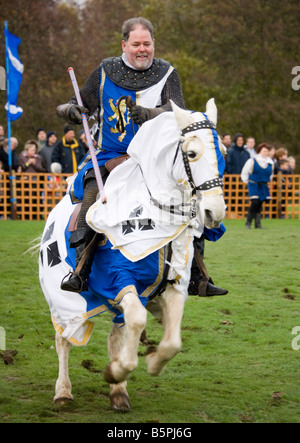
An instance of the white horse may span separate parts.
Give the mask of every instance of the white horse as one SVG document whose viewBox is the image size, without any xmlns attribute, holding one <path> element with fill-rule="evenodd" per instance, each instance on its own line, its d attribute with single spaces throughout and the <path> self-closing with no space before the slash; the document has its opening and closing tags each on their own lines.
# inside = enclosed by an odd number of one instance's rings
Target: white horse
<svg viewBox="0 0 300 443">
<path fill-rule="evenodd" d="M 221 175 L 224 169 L 223 147 L 215 129 L 217 118 L 217 109 L 212 98 L 207 104 L 205 113 L 193 113 L 179 108 L 173 104 L 173 112 L 164 113 L 142 125 L 129 147 L 130 158 L 112 171 L 105 185 L 107 204 L 102 204 L 99 199 L 90 209 L 87 215 L 87 221 L 94 230 L 105 234 L 108 239 L 97 251 L 89 280 L 89 292 L 79 294 L 62 291 L 59 284 L 70 268 L 75 268 L 75 251 L 68 247 L 68 227 L 74 207 L 68 194 L 50 213 L 43 234 L 40 251 L 40 283 L 50 308 L 53 324 L 56 330 L 56 345 L 59 361 L 59 375 L 56 383 L 55 402 L 63 402 L 67 399 L 73 399 L 68 371 L 68 356 L 72 345 L 86 345 L 94 325 L 89 319 L 93 316 L 109 310 L 114 316 L 112 329 L 108 339 L 108 352 L 110 361 L 105 372 L 105 379 L 110 385 L 111 408 L 123 411 L 131 409 L 125 381 L 138 364 L 138 348 L 141 334 L 146 325 L 147 309 L 163 321 L 163 337 L 157 349 L 152 349 L 146 357 L 148 373 L 159 376 L 169 360 L 181 350 L 181 323 L 190 275 L 194 235 L 200 236 L 204 228 L 218 228 L 225 215 Z M 155 296 L 157 288 L 163 289 Z M 159 286 L 163 278 L 164 288 Z"/>
</svg>

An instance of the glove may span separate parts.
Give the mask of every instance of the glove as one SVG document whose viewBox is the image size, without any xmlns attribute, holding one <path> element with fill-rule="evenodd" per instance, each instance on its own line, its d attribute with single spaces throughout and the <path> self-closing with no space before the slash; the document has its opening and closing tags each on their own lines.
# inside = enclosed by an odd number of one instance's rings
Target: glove
<svg viewBox="0 0 300 443">
<path fill-rule="evenodd" d="M 82 122 L 82 113 L 89 115 L 89 110 L 86 108 L 82 106 L 76 105 L 72 105 L 69 110 L 69 119 L 72 124 L 81 124 Z"/>
<path fill-rule="evenodd" d="M 82 122 L 82 118 L 81 114 L 82 112 L 88 115 L 89 113 L 88 109 L 84 107 L 82 107 L 76 104 L 68 103 L 67 104 L 63 104 L 58 106 L 56 110 L 58 116 L 63 119 L 72 124 L 81 124 Z"/>
<path fill-rule="evenodd" d="M 136 124 L 141 125 L 146 121 L 147 121 L 149 117 L 147 109 L 141 106 L 136 105 L 136 103 L 132 100 L 130 96 L 128 96 L 126 100 L 126 103 L 131 115 L 132 119 Z"/>
</svg>

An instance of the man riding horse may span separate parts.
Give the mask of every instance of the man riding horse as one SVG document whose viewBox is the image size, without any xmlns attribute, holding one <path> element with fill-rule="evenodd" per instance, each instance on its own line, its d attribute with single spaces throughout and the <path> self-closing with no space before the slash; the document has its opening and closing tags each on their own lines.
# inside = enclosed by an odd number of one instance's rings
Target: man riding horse
<svg viewBox="0 0 300 443">
<path fill-rule="evenodd" d="M 181 108 L 185 107 L 179 78 L 176 70 L 168 62 L 154 57 L 154 33 L 152 24 L 143 17 L 126 20 L 122 27 L 123 36 L 122 47 L 123 52 L 122 56 L 105 59 L 90 75 L 80 92 L 84 108 L 78 105 L 74 97 L 66 104 L 59 105 L 56 112 L 60 117 L 73 124 L 82 124 L 82 112 L 89 116 L 97 116 L 97 121 L 93 127 L 92 132 L 98 145 L 97 158 L 104 184 L 109 174 L 107 161 L 115 159 L 116 164 L 123 161 L 129 144 L 140 125 L 163 112 L 172 111 L 170 99 Z M 70 239 L 70 246 L 76 248 L 76 268 L 69 278 L 62 279 L 61 287 L 64 291 L 80 292 L 87 289 L 87 284 L 95 250 L 90 253 L 83 266 L 78 267 L 79 262 L 85 248 L 91 241 L 95 233 L 88 225 L 86 221 L 86 214 L 89 208 L 96 200 L 98 188 L 89 154 L 78 167 L 78 174 L 72 187 L 71 196 L 73 203 L 82 202 L 77 223 L 77 228 L 73 233 Z M 192 269 L 193 280 L 190 286 L 197 292 L 198 285 L 203 277 L 194 259 Z M 206 295 L 226 295 L 227 290 L 214 286 L 211 282 L 207 282 Z M 195 244 L 203 257 L 204 236 Z M 126 106 L 120 102 L 120 98 L 126 96 Z"/>
</svg>

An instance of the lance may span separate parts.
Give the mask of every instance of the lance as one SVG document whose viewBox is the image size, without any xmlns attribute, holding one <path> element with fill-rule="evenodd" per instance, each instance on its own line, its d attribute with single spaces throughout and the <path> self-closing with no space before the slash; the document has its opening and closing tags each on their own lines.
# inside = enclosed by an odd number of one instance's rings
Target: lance
<svg viewBox="0 0 300 443">
<path fill-rule="evenodd" d="M 87 119 L 85 113 L 81 113 L 83 125 L 88 145 L 89 151 L 91 158 L 93 166 L 98 187 L 101 201 L 103 204 L 107 202 L 106 197 L 104 191 L 104 187 L 99 167 L 95 150 L 91 136 L 89 127 Z M 78 105 L 83 107 L 83 104 L 74 71 L 73 67 L 69 67 L 68 70 L 73 86 Z"/>
</svg>

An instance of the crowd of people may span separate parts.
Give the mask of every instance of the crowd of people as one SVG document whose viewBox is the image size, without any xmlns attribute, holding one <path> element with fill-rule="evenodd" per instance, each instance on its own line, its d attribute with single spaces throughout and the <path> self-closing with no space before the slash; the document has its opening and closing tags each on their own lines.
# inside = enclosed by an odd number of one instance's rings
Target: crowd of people
<svg viewBox="0 0 300 443">
<path fill-rule="evenodd" d="M 11 137 L 11 146 L 12 170 L 19 172 L 28 172 L 71 173 L 75 173 L 79 164 L 88 151 L 88 146 L 85 134 L 83 130 L 80 131 L 77 139 L 74 128 L 67 124 L 63 129 L 64 136 L 59 140 L 55 131 L 40 128 L 35 132 L 37 137 L 27 140 L 21 153 L 17 155 L 17 150 L 19 143 L 17 137 Z M 231 134 L 225 133 L 222 137 L 222 143 L 227 148 L 226 163 L 226 173 L 240 175 L 244 166 L 248 159 L 253 159 L 258 153 L 255 138 L 251 137 L 246 138 L 240 133 L 236 134 L 232 140 Z M 276 149 L 270 144 L 269 156 L 274 166 L 274 175 L 280 171 L 284 174 L 291 174 L 295 173 L 296 163 L 295 157 L 289 156 L 288 150 L 283 147 Z M 0 124 L 0 172 L 9 172 L 8 151 L 8 140 L 5 136 L 4 127 Z"/>
<path fill-rule="evenodd" d="M 64 134 L 62 138 L 58 139 L 56 132 L 51 130 L 47 131 L 43 128 L 39 128 L 36 132 L 35 137 L 26 141 L 22 150 L 18 155 L 17 150 L 19 143 L 17 137 L 11 137 L 10 141 L 11 149 L 11 169 L 17 172 L 36 173 L 48 172 L 51 173 L 75 173 L 78 165 L 87 153 L 88 147 L 84 131 L 81 130 L 77 139 L 73 126 L 67 125 L 62 129 Z M 0 172 L 9 172 L 9 140 L 5 135 L 3 126 L 0 124 Z"/>
<path fill-rule="evenodd" d="M 232 138 L 230 134 L 226 133 L 222 135 L 222 144 L 227 148 L 226 163 L 226 173 L 231 174 L 241 174 L 243 168 L 248 159 L 253 159 L 258 153 L 255 138 L 251 136 L 245 139 L 242 133 L 238 133 Z M 284 174 L 291 174 L 295 173 L 296 163 L 295 157 L 288 155 L 288 150 L 283 147 L 276 149 L 273 145 L 267 144 L 270 146 L 269 157 L 274 165 L 274 174 L 276 174 L 280 171 Z"/>
<path fill-rule="evenodd" d="M 226 172 L 229 174 L 239 174 L 243 182 L 247 184 L 250 203 L 246 220 L 246 228 L 250 230 L 253 220 L 255 228 L 262 229 L 261 217 L 263 202 L 267 201 L 271 199 L 269 187 L 269 184 L 274 174 L 292 174 L 295 172 L 296 164 L 295 158 L 291 156 L 289 158 L 287 149 L 282 147 L 275 149 L 271 144 L 265 143 L 261 143 L 256 146 L 255 137 L 249 137 L 245 140 L 242 133 L 235 134 L 232 144 L 230 134 L 223 134 L 222 141 L 227 148 L 226 161 Z"/>
</svg>

